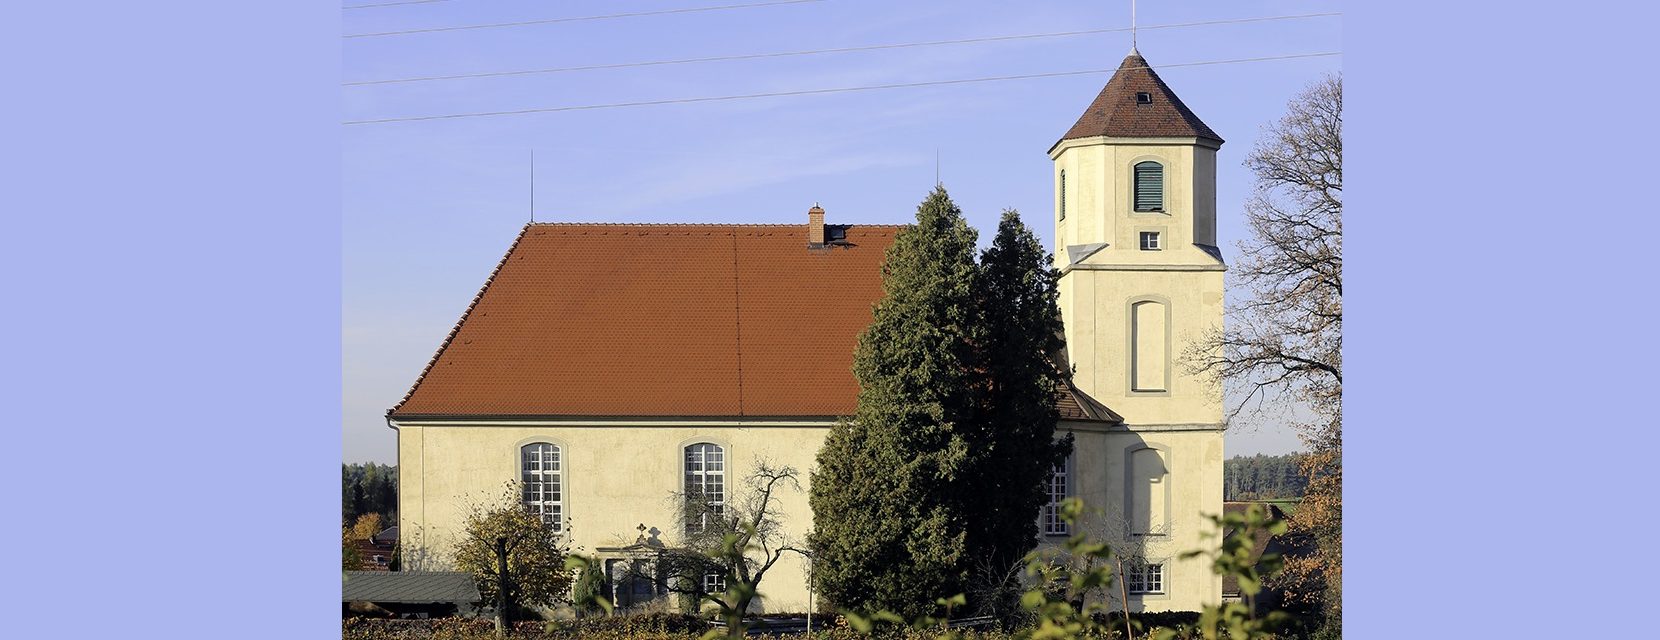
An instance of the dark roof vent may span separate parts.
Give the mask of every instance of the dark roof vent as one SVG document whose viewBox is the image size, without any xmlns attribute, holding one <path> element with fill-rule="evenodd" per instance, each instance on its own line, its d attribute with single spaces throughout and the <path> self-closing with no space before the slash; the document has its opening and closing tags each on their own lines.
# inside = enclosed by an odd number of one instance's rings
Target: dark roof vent
<svg viewBox="0 0 1660 640">
<path fill-rule="evenodd" d="M 1136 92 L 1136 100 L 1137 104 L 1152 104 L 1152 96 L 1150 92 Z"/>
</svg>

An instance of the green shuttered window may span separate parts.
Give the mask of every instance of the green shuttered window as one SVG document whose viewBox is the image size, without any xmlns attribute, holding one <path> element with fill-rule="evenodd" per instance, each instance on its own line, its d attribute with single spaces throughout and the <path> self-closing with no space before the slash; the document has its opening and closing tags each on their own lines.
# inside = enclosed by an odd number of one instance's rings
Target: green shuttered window
<svg viewBox="0 0 1660 640">
<path fill-rule="evenodd" d="M 1156 162 L 1147 161 L 1139 163 L 1134 166 L 1135 191 L 1134 200 L 1135 211 L 1142 212 L 1156 212 L 1164 210 L 1163 189 L 1163 166 Z"/>
<path fill-rule="evenodd" d="M 1059 219 L 1064 220 L 1066 216 L 1067 199 L 1067 194 L 1066 171 L 1061 170 L 1059 180 Z"/>
</svg>

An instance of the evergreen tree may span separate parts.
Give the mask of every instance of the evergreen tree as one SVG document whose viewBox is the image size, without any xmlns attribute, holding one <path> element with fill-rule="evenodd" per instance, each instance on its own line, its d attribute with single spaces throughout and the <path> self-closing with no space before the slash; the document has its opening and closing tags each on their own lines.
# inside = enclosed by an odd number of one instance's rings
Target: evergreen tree
<svg viewBox="0 0 1660 640">
<path fill-rule="evenodd" d="M 374 463 L 353 463 L 342 465 L 343 492 L 342 497 L 342 524 L 350 527 L 360 516 L 372 513 L 380 514 L 383 521 L 390 525 L 397 522 L 397 466 Z"/>
<path fill-rule="evenodd" d="M 884 298 L 874 307 L 874 318 L 857 345 L 853 371 L 861 387 L 856 415 L 833 428 L 820 452 L 809 495 L 816 529 L 810 539 L 814 554 L 814 577 L 818 590 L 838 607 L 861 610 L 887 609 L 908 618 L 931 612 L 935 598 L 965 591 L 967 520 L 961 508 L 964 479 L 970 470 L 970 446 L 982 391 L 977 382 L 975 346 L 981 342 L 976 301 L 975 233 L 942 187 L 937 187 L 918 208 L 916 224 L 898 233 L 884 264 Z"/>
<path fill-rule="evenodd" d="M 989 561 L 989 566 L 1000 572 L 1017 563 L 1036 545 L 1038 512 L 1048 499 L 1046 488 L 1054 468 L 1064 462 L 1071 449 L 1071 436 L 1058 443 L 1053 437 L 1059 416 L 1053 399 L 1066 374 L 1053 357 L 1063 348 L 1062 323 L 1058 303 L 1058 274 L 1036 236 L 1021 223 L 1018 212 L 1004 211 L 993 244 L 982 256 L 978 292 L 981 328 L 979 362 L 984 394 L 978 446 L 971 447 L 979 471 L 969 477 L 977 485 L 959 494 L 972 523 L 967 540 L 969 557 Z"/>
<path fill-rule="evenodd" d="M 1309 478 L 1300 470 L 1308 456 L 1304 452 L 1272 456 L 1261 454 L 1249 456 L 1236 456 L 1225 461 L 1224 466 L 1225 490 L 1224 499 L 1248 501 L 1299 498 L 1304 495 L 1309 485 Z"/>
</svg>

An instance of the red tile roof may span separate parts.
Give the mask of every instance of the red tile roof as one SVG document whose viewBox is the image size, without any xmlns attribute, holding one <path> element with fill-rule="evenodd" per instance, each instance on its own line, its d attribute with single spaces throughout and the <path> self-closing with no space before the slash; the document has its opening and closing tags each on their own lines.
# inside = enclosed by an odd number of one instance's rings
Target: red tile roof
<svg viewBox="0 0 1660 640">
<path fill-rule="evenodd" d="M 882 263 L 900 225 L 848 225 L 843 240 L 819 247 L 808 247 L 807 225 L 528 224 L 404 399 L 388 413 L 392 418 L 491 417 L 833 417 L 853 414 L 859 389 L 852 373 L 853 352 L 882 294 Z M 1067 419 L 1118 421 L 1117 416 L 1094 401 L 1061 389 L 1056 401 Z"/>
<path fill-rule="evenodd" d="M 528 224 L 406 398 L 390 412 L 392 416 L 828 416 L 852 414 L 858 390 L 850 367 L 858 336 L 871 320 L 871 305 L 881 297 L 881 265 L 899 225 L 851 225 L 842 243 L 809 249 L 806 225 Z"/>
<path fill-rule="evenodd" d="M 1222 139 L 1195 115 L 1162 80 L 1139 53 L 1131 52 L 1072 128 L 1060 140 L 1100 136 L 1127 137 L 1195 137 L 1209 139 L 1221 143 Z M 1151 103 L 1138 103 L 1137 93 L 1150 93 Z"/>
</svg>

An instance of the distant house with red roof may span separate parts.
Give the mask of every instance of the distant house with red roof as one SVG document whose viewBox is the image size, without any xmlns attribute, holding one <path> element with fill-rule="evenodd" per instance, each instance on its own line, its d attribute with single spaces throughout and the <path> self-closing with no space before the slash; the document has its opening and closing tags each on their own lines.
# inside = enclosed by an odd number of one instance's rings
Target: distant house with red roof
<svg viewBox="0 0 1660 640">
<path fill-rule="evenodd" d="M 355 544 L 360 560 L 357 570 L 366 571 L 386 571 L 391 570 L 395 551 L 397 547 L 398 527 L 392 526 L 366 539 L 357 540 Z"/>
</svg>

